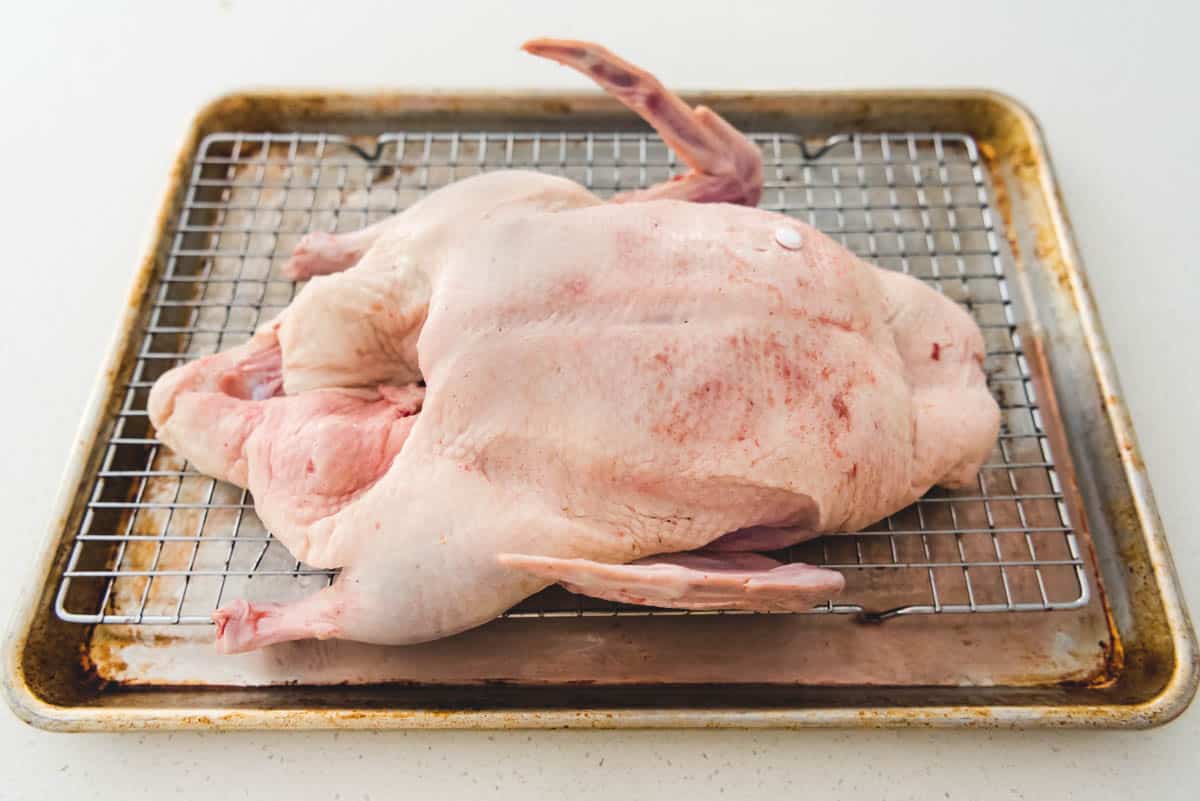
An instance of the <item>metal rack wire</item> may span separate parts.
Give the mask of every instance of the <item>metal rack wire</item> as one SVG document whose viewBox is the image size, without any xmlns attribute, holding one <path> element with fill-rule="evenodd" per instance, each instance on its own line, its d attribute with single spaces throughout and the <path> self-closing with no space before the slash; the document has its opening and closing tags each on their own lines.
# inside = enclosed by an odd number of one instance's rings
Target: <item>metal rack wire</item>
<svg viewBox="0 0 1200 801">
<path fill-rule="evenodd" d="M 667 179 L 676 169 L 675 155 L 654 136 L 620 133 L 410 132 L 358 139 L 322 134 L 214 134 L 201 144 L 130 381 L 105 434 L 107 443 L 56 599 L 58 617 L 80 623 L 206 624 L 217 605 L 237 597 L 284 600 L 307 594 L 333 580 L 333 573 L 299 564 L 262 526 L 247 492 L 200 474 L 156 440 L 145 411 L 149 387 L 171 365 L 239 343 L 292 300 L 298 287 L 278 272 L 300 236 L 309 230 L 350 231 L 395 213 L 441 185 L 488 169 L 525 168 L 565 175 L 602 195 Z M 843 599 L 816 607 L 814 613 L 860 613 L 880 618 L 900 614 L 1043 611 L 1077 608 L 1089 600 L 1088 580 L 1055 466 L 1005 275 L 1006 263 L 976 143 L 964 134 L 837 135 L 816 146 L 788 133 L 751 135 L 764 152 L 766 185 L 761 207 L 806 219 L 875 264 L 915 275 L 970 309 L 986 337 L 988 380 L 1004 411 L 1001 435 L 974 488 L 968 491 L 935 490 L 915 504 L 858 534 L 829 536 L 791 549 L 781 557 L 839 568 L 848 576 Z M 517 618 L 702 614 L 631 607 L 580 597 L 552 587 L 505 613 Z"/>
</svg>

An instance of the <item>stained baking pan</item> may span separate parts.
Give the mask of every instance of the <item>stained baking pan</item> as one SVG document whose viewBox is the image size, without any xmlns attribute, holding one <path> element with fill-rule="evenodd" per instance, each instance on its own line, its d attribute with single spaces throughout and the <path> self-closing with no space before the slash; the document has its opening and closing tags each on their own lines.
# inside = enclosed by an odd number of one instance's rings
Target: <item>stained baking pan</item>
<svg viewBox="0 0 1200 801">
<path fill-rule="evenodd" d="M 839 567 L 847 576 L 847 593 L 804 614 L 689 614 L 614 605 L 548 589 L 480 630 L 406 649 L 308 641 L 226 658 L 212 652 L 211 609 L 230 597 L 281 598 L 311 592 L 335 577 L 295 562 L 260 524 L 247 493 L 204 477 L 157 442 L 144 412 L 148 387 L 170 365 L 239 342 L 292 299 L 297 288 L 277 272 L 296 240 L 307 230 L 351 230 L 402 208 L 439 186 L 482 170 L 519 167 L 565 174 L 601 194 L 661 180 L 675 171 L 674 155 L 629 113 L 599 94 L 241 94 L 218 100 L 199 114 L 174 166 L 150 251 L 137 273 L 128 305 L 65 478 L 47 547 L 6 646 L 5 693 L 21 717 L 46 729 L 83 730 L 130 728 L 853 726 L 1152 726 L 1183 710 L 1197 687 L 1195 644 L 1146 476 L 1039 132 L 1029 113 L 1007 98 L 984 92 L 697 94 L 751 136 L 763 150 L 767 181 L 762 206 L 808 220 L 878 265 L 915 274 L 969 309 L 985 333 L 989 382 L 1005 414 L 1001 435 L 974 489 L 935 492 L 864 533 L 829 536 L 780 556 Z"/>
</svg>

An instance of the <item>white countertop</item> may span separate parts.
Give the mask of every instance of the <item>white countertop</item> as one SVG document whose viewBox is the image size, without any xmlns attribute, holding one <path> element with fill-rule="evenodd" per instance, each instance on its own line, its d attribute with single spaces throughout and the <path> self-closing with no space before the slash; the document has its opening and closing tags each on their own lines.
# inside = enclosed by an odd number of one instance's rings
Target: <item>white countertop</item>
<svg viewBox="0 0 1200 801">
<path fill-rule="evenodd" d="M 1200 360 L 1195 311 L 1200 302 L 1193 186 L 1200 186 L 1197 91 L 1199 6 L 1191 2 L 1144 12 L 1120 3 L 679 2 L 529 3 L 319 3 L 300 10 L 284 3 L 208 2 L 183 5 L 106 3 L 59 9 L 27 2 L 6 10 L 0 32 L 3 258 L 6 289 L 0 296 L 0 419 L 10 420 L 0 472 L 10 557 L 0 562 L 0 609 L 10 609 L 43 542 L 51 502 L 81 413 L 119 313 L 178 142 L 197 107 L 217 94 L 243 86 L 367 87 L 588 87 L 578 75 L 517 53 L 516 45 L 533 34 L 590 37 L 651 68 L 673 87 L 739 89 L 976 86 L 1002 89 L 1031 106 L 1044 127 L 1191 607 L 1200 610 L 1200 543 L 1193 453 L 1200 437 L 1195 370 Z M 138 798 L 287 796 L 291 798 L 394 798 L 416 789 L 424 797 L 733 797 L 996 798 L 1195 798 L 1200 707 L 1169 726 L 1149 732 L 626 732 L 52 735 L 33 730 L 0 710 L 0 798 Z"/>
</svg>

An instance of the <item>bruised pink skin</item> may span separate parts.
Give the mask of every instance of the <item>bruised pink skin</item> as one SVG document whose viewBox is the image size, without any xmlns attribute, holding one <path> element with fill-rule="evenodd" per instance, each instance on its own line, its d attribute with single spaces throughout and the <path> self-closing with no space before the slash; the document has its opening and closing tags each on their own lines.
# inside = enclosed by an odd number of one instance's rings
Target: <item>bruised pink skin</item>
<svg viewBox="0 0 1200 801">
<path fill-rule="evenodd" d="M 526 48 L 586 72 L 655 127 L 693 170 L 683 178 L 606 203 L 564 178 L 519 171 L 487 173 L 444 187 L 397 216 L 359 232 L 306 239 L 288 265 L 289 275 L 312 278 L 289 308 L 245 345 L 174 369 L 155 383 L 148 407 L 161 439 L 203 471 L 251 489 L 263 520 L 300 560 L 343 571 L 332 586 L 296 604 L 234 604 L 217 612 L 219 649 L 234 652 L 305 637 L 335 637 L 386 644 L 419 643 L 478 625 L 554 581 L 603 597 L 685 608 L 802 609 L 841 590 L 840 574 L 806 565 L 781 565 L 746 550 L 773 550 L 823 532 L 858 529 L 909 504 L 934 485 L 966 486 L 996 441 L 1000 413 L 985 384 L 982 334 L 966 312 L 916 279 L 871 267 L 811 226 L 747 206 L 761 193 L 761 161 L 753 145 L 709 111 L 688 108 L 647 73 L 588 43 L 538 39 Z"/>
</svg>

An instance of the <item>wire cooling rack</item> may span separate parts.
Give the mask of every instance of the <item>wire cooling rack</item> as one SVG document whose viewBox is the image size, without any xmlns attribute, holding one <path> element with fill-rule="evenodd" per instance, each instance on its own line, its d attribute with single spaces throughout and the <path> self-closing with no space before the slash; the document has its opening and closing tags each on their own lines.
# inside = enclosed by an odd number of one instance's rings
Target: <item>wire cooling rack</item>
<svg viewBox="0 0 1200 801">
<path fill-rule="evenodd" d="M 404 132 L 367 139 L 318 134 L 214 134 L 200 145 L 169 253 L 155 287 L 153 305 L 121 407 L 107 423 L 107 443 L 56 599 L 58 617 L 80 623 L 207 624 L 215 607 L 236 597 L 287 601 L 327 585 L 335 574 L 300 564 L 264 529 L 247 492 L 199 473 L 155 439 L 145 408 L 155 378 L 177 363 L 238 344 L 292 300 L 298 287 L 278 272 L 303 232 L 350 231 L 397 212 L 439 187 L 482 171 L 517 167 L 564 175 L 603 195 L 664 180 L 677 171 L 674 154 L 654 135 L 615 133 Z M 841 599 L 814 607 L 813 613 L 857 613 L 875 616 L 956 612 L 1013 612 L 1078 608 L 1090 598 L 1085 570 L 1055 465 L 1005 275 L 1008 260 L 991 208 L 986 177 L 975 142 L 963 134 L 837 135 L 817 144 L 789 134 L 752 134 L 764 155 L 766 185 L 761 207 L 805 219 L 871 262 L 917 276 L 969 309 L 985 334 L 989 385 L 1003 408 L 1002 432 L 973 489 L 937 491 L 864 532 L 827 536 L 777 556 L 841 569 L 848 579 Z M 510 617 L 712 614 L 619 605 L 550 588 L 505 613 Z"/>
</svg>

